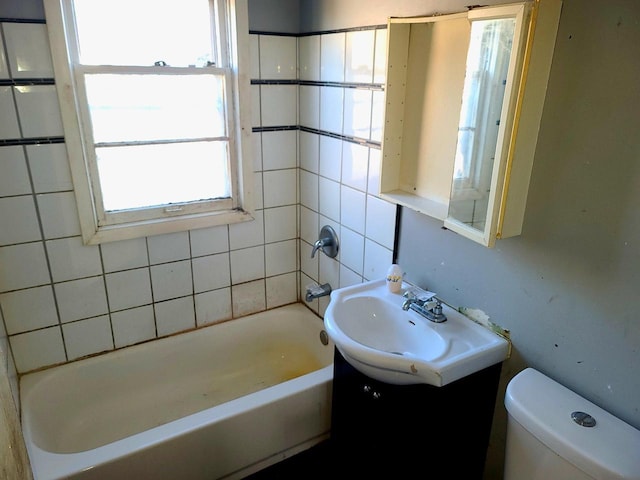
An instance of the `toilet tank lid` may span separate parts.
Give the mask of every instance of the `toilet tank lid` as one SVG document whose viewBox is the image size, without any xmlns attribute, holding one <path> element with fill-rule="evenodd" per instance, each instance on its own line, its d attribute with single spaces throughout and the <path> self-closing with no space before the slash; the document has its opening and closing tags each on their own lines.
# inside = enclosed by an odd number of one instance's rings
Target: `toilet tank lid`
<svg viewBox="0 0 640 480">
<path fill-rule="evenodd" d="M 598 480 L 619 479 L 640 480 L 640 431 L 587 400 L 533 368 L 527 368 L 515 376 L 508 384 L 505 397 L 505 406 L 511 417 L 519 423 L 540 441 L 553 451 L 586 473 Z M 571 415 L 574 411 L 586 412 L 596 419 L 595 427 L 582 427 L 572 420 Z"/>
</svg>

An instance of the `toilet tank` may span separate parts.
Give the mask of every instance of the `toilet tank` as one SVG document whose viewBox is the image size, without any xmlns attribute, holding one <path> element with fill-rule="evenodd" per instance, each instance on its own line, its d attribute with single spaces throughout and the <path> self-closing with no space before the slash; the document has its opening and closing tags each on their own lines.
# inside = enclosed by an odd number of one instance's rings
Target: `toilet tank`
<svg viewBox="0 0 640 480">
<path fill-rule="evenodd" d="M 507 444 L 505 462 L 505 480 L 561 479 L 566 480 L 640 480 L 640 431 L 636 429 L 534 369 L 527 368 L 515 376 L 508 384 L 505 397 L 505 405 L 508 412 Z M 595 426 L 583 426 L 572 419 L 572 412 L 582 412 L 590 415 L 581 422 L 588 425 L 591 418 L 595 420 Z"/>
</svg>

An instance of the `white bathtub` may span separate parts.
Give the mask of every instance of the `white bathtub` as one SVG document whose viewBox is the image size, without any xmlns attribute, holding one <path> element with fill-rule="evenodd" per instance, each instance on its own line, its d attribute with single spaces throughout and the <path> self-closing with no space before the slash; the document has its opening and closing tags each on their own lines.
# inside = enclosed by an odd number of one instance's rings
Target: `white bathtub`
<svg viewBox="0 0 640 480">
<path fill-rule="evenodd" d="M 64 479 L 193 479 L 242 478 L 328 438 L 330 423 L 333 344 L 323 345 L 320 339 L 323 321 L 302 304 L 293 304 L 198 330 L 127 348 L 24 376 L 21 380 L 23 430 L 35 480 Z"/>
</svg>

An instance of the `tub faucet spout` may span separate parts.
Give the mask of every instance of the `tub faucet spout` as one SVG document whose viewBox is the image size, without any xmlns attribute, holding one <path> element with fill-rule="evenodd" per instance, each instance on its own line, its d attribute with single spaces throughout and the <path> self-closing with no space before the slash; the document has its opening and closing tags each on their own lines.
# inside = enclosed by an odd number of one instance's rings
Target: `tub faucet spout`
<svg viewBox="0 0 640 480">
<path fill-rule="evenodd" d="M 305 299 L 308 303 L 317 298 L 331 294 L 332 289 L 329 283 L 326 283 L 321 285 L 313 285 L 307 286 L 306 291 Z"/>
</svg>

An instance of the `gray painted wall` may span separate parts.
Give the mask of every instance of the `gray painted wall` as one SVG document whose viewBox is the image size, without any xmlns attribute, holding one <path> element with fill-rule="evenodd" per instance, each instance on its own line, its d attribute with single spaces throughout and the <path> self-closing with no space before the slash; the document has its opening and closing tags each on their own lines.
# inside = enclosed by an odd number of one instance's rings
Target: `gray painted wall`
<svg viewBox="0 0 640 480">
<path fill-rule="evenodd" d="M 288 33 L 299 33 L 299 25 L 300 7 L 299 0 L 248 0 L 249 16 L 249 31 Z"/>
</svg>

